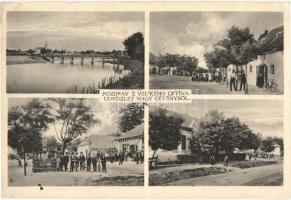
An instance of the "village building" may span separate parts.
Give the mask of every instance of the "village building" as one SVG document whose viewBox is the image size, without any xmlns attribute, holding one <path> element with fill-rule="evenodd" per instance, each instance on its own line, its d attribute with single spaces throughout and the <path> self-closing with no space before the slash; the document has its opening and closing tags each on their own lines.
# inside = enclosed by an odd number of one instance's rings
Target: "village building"
<svg viewBox="0 0 291 200">
<path fill-rule="evenodd" d="M 160 162 L 167 161 L 173 161 L 177 160 L 177 156 L 183 154 L 191 154 L 191 141 L 193 137 L 193 132 L 197 126 L 197 121 L 196 119 L 185 114 L 178 113 L 171 111 L 168 110 L 167 113 L 169 115 L 180 117 L 184 120 L 182 127 L 180 131 L 181 137 L 178 145 L 176 149 L 170 151 L 163 149 L 158 149 L 154 155 L 159 157 L 158 158 Z M 150 155 L 152 155 L 154 151 L 150 149 Z"/>
<path fill-rule="evenodd" d="M 272 80 L 277 84 L 278 88 L 277 88 L 279 92 L 283 92 L 284 84 L 284 73 L 283 69 L 284 53 L 284 30 L 282 25 L 280 27 L 273 29 L 262 38 L 258 42 L 257 46 L 256 46 L 258 50 L 258 54 L 257 58 L 250 62 L 246 65 L 242 66 L 229 65 L 227 68 L 227 77 L 230 82 L 230 75 L 232 70 L 239 71 L 244 70 L 247 76 L 247 81 L 249 85 L 258 86 L 258 74 L 263 74 L 263 87 L 267 87 L 268 83 Z"/>
<path fill-rule="evenodd" d="M 115 151 L 117 150 L 115 140 L 114 142 L 115 137 L 114 136 L 102 135 L 92 135 L 88 137 L 86 137 L 78 146 L 77 151 L 80 155 L 81 152 L 85 155 L 89 154 L 87 153 L 93 154 L 99 152 L 108 152 Z"/>
<path fill-rule="evenodd" d="M 131 153 L 140 152 L 144 150 L 144 128 L 143 124 L 141 124 L 130 130 L 121 134 L 120 136 L 116 137 L 117 136 L 101 135 L 92 135 L 88 137 L 87 137 L 78 145 L 77 152 L 79 153 L 83 152 L 86 156 L 89 152 L 91 154 L 99 152 L 124 152 Z"/>
<path fill-rule="evenodd" d="M 120 133 L 122 134 L 117 138 L 116 137 L 117 144 L 117 148 L 119 152 L 126 152 L 131 153 L 140 152 L 144 150 L 144 126 L 145 125 L 141 124 L 130 130 L 124 133 Z"/>
</svg>

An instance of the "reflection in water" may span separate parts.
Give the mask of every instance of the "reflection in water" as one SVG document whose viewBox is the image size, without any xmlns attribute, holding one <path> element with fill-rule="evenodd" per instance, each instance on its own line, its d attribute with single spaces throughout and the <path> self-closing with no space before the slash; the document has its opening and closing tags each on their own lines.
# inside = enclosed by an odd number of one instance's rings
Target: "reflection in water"
<svg viewBox="0 0 291 200">
<path fill-rule="evenodd" d="M 63 64 L 57 63 L 53 64 L 49 63 L 24 64 L 12 65 L 7 65 L 7 92 L 12 93 L 83 93 L 93 92 L 93 90 L 109 84 L 122 78 L 130 72 L 121 65 L 115 65 L 107 63 L 103 64 L 99 60 L 95 60 L 94 65 L 91 65 L 90 61 L 86 62 L 82 66 L 80 61 L 76 59 L 73 65 L 71 65 L 69 60 Z"/>
</svg>

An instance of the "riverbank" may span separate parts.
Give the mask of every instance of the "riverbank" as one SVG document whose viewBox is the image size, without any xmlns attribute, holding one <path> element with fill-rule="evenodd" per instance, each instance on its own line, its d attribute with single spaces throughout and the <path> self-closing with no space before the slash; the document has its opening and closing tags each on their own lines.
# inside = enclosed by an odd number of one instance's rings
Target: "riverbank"
<svg viewBox="0 0 291 200">
<path fill-rule="evenodd" d="M 37 56 L 7 56 L 6 59 L 6 63 L 7 65 L 22 64 L 39 63 L 43 63 L 47 62 L 46 60 L 41 57 Z"/>
<path fill-rule="evenodd" d="M 140 61 L 136 60 L 123 60 L 122 63 L 124 65 L 125 69 L 127 69 L 131 70 L 131 73 L 115 83 L 111 84 L 106 86 L 105 89 L 143 89 L 144 87 L 144 63 Z"/>
</svg>

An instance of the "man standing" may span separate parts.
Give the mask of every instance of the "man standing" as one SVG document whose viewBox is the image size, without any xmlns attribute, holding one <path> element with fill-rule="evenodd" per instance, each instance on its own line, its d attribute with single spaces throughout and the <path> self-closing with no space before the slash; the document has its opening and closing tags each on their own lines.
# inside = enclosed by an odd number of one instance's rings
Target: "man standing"
<svg viewBox="0 0 291 200">
<path fill-rule="evenodd" d="M 83 156 L 83 152 L 81 152 L 80 155 L 79 159 L 80 165 L 80 171 L 83 171 L 85 167 L 84 168 L 85 165 L 84 164 L 86 159 L 84 155 Z"/>
<path fill-rule="evenodd" d="M 87 165 L 87 171 L 90 172 L 91 166 L 91 161 L 92 161 L 90 153 L 87 155 L 86 161 Z"/>
<path fill-rule="evenodd" d="M 75 168 L 74 163 L 75 165 L 74 161 L 75 163 L 75 159 L 74 152 L 72 152 L 70 158 L 70 172 L 73 172 Z"/>
<path fill-rule="evenodd" d="M 229 159 L 227 153 L 224 158 L 224 166 L 228 166 Z"/>
<path fill-rule="evenodd" d="M 106 165 L 106 157 L 104 153 L 102 153 L 101 157 L 102 171 L 106 173 L 107 172 Z"/>
<path fill-rule="evenodd" d="M 93 171 L 96 172 L 97 166 L 97 157 L 95 153 L 94 152 L 92 159 L 91 159 L 93 167 Z"/>
<path fill-rule="evenodd" d="M 67 151 L 63 158 L 65 171 L 69 170 L 68 169 L 68 167 L 69 159 L 68 152 Z"/>
<path fill-rule="evenodd" d="M 230 75 L 230 91 L 232 91 L 234 89 L 236 92 L 236 75 L 235 70 L 232 70 L 232 73 Z"/>
<path fill-rule="evenodd" d="M 75 170 L 77 173 L 79 166 L 79 157 L 77 151 L 74 158 L 74 162 Z"/>
<path fill-rule="evenodd" d="M 243 91 L 245 91 L 246 83 L 246 73 L 245 75 L 244 70 L 242 70 L 241 75 L 240 90 L 241 91 L 243 87 Z"/>
</svg>

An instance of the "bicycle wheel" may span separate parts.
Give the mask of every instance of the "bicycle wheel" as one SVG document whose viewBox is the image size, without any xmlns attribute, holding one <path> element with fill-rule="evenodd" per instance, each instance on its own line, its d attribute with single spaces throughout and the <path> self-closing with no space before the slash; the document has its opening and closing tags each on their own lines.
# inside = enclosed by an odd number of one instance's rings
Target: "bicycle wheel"
<svg viewBox="0 0 291 200">
<path fill-rule="evenodd" d="M 273 84 L 272 84 L 271 88 L 271 92 L 275 93 L 276 91 L 277 93 L 277 84 L 275 83 Z"/>
</svg>

